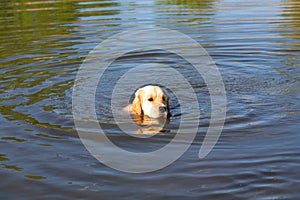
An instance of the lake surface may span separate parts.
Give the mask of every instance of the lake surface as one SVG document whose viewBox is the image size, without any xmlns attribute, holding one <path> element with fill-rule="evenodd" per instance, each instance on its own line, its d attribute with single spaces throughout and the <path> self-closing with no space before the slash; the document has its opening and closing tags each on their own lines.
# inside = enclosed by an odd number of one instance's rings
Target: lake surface
<svg viewBox="0 0 300 200">
<path fill-rule="evenodd" d="M 205 1 L 188 0 L 104 1 L 73 0 L 67 1 L 15 1 L 1 0 L 0 5 L 0 138 L 0 164 L 1 168 L 0 199 L 258 199 L 299 199 L 300 195 L 300 49 L 300 1 L 294 0 L 238 1 L 233 0 Z M 199 159 L 198 154 L 209 123 L 211 112 L 209 97 L 205 83 L 192 79 L 194 90 L 199 96 L 201 112 L 201 118 L 198 133 L 190 148 L 175 162 L 163 169 L 149 173 L 135 174 L 121 172 L 110 168 L 101 163 L 90 154 L 82 143 L 74 126 L 72 111 L 72 90 L 76 74 L 82 63 L 91 50 L 107 38 L 138 25 L 163 27 L 179 31 L 191 37 L 204 47 L 219 68 L 225 86 L 227 98 L 227 113 L 225 126 L 217 144 L 206 158 Z M 128 136 L 122 135 L 111 118 L 109 101 L 102 102 L 99 97 L 96 107 L 99 122 L 105 124 L 107 133 L 122 148 L 136 148 L 141 151 L 149 151 L 162 147 L 172 139 L 181 116 L 179 108 L 173 100 L 171 107 L 170 131 L 163 134 L 156 135 L 154 139 L 145 139 L 140 143 Z M 157 61 L 167 64 L 180 66 L 184 69 L 186 64 L 170 53 L 144 51 L 120 58 L 115 64 L 117 72 L 139 64 Z M 106 86 L 97 90 L 97 96 L 105 96 Z M 193 78 L 193 72 L 184 71 Z M 105 84 L 110 85 L 109 76 Z"/>
</svg>

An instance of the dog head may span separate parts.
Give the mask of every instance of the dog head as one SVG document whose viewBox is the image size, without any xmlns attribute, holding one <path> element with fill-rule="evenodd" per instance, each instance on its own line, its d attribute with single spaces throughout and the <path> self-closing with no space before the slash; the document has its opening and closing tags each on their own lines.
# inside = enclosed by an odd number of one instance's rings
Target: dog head
<svg viewBox="0 0 300 200">
<path fill-rule="evenodd" d="M 158 86 L 154 86 L 150 85 L 144 87 L 137 90 L 135 94 L 135 97 L 132 103 L 132 112 L 133 112 L 138 115 L 146 115 L 152 118 L 168 118 L 170 115 L 169 101 L 169 97 L 165 91 L 161 88 Z"/>
</svg>

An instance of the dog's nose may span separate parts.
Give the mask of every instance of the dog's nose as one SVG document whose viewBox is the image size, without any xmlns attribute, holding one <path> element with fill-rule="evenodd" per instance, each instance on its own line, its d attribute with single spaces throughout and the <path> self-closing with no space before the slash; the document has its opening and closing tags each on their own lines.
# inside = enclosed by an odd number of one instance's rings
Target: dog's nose
<svg viewBox="0 0 300 200">
<path fill-rule="evenodd" d="M 159 109 L 160 112 L 162 113 L 166 112 L 167 109 L 166 106 L 160 106 Z"/>
</svg>

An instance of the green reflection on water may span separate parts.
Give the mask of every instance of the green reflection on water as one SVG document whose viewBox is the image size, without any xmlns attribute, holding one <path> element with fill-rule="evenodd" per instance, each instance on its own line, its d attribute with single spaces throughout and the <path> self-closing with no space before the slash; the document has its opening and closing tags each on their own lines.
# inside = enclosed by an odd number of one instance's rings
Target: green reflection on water
<svg viewBox="0 0 300 200">
<path fill-rule="evenodd" d="M 21 171 L 24 169 L 19 167 L 18 167 L 14 165 L 10 165 L 2 164 L 3 168 L 10 169 L 12 169 L 16 171 Z"/>
<path fill-rule="evenodd" d="M 50 87 L 43 88 L 39 91 L 33 94 L 27 95 L 26 94 L 27 100 L 27 101 L 23 103 L 21 103 L 14 105 L 2 105 L 1 108 L 1 114 L 8 120 L 20 120 L 25 121 L 32 124 L 47 128 L 57 128 L 69 130 L 71 128 L 64 128 L 60 126 L 62 125 L 57 125 L 49 123 L 43 123 L 31 116 L 31 113 L 26 114 L 21 112 L 15 111 L 14 109 L 20 106 L 25 106 L 32 105 L 36 103 L 49 98 L 49 95 L 57 93 L 62 94 L 67 90 L 73 86 L 73 83 L 68 80 L 69 81 L 65 81 L 55 84 L 48 86 Z M 0 102 L 3 101 L 10 99 L 15 99 L 21 96 L 23 96 L 23 94 L 18 94 L 6 99 L 0 99 Z M 48 105 L 50 106 L 43 106 L 48 108 L 47 109 L 47 110 L 51 110 L 52 105 Z M 22 83 L 23 75 L 22 79 L 17 81 L 17 83 Z"/>
<path fill-rule="evenodd" d="M 214 1 L 212 0 L 200 0 L 202 1 L 196 0 L 160 0 L 156 3 L 160 4 L 169 5 L 178 5 L 194 8 L 206 8 Z"/>
<path fill-rule="evenodd" d="M 49 135 L 41 133 L 39 133 L 35 135 L 37 136 L 50 139 L 62 139 L 62 137 L 54 136 Z"/>
<path fill-rule="evenodd" d="M 39 52 L 45 53 L 45 50 L 42 50 L 48 42 L 45 37 L 52 35 L 61 35 L 68 34 L 68 27 L 57 25 L 76 20 L 75 17 L 71 12 L 74 8 L 73 2 L 67 2 L 53 1 L 53 3 L 35 3 L 31 1 L 21 1 L 17 2 L 5 1 L 1 1 L 0 6 L 1 6 L 0 17 L 3 21 L 2 25 L 0 27 L 1 39 L 1 46 L 3 46 L 5 50 L 5 55 L 2 54 L 0 58 L 19 54 L 23 52 L 29 53 L 36 50 L 36 48 L 40 48 Z"/>
<path fill-rule="evenodd" d="M 49 48 L 61 48 L 75 43 L 68 40 L 68 43 L 64 43 L 58 42 L 66 36 L 69 36 L 76 27 L 75 23 L 82 17 L 86 17 L 104 15 L 113 15 L 120 12 L 117 10 L 98 10 L 93 8 L 111 7 L 119 5 L 118 3 L 110 2 L 100 2 L 96 4 L 81 4 L 86 1 L 75 0 L 65 1 L 48 1 L 37 2 L 30 0 L 22 0 L 16 1 L 2 0 L 0 3 L 0 19 L 1 23 L 0 30 L 0 45 L 4 50 L 0 55 L 0 59 L 8 56 L 17 55 L 23 52 L 27 54 L 31 52 L 47 53 Z"/>
<path fill-rule="evenodd" d="M 45 179 L 47 178 L 43 176 L 31 175 L 25 175 L 25 177 L 30 179 L 39 180 Z"/>
<path fill-rule="evenodd" d="M 211 17 L 215 15 L 215 11 L 212 8 L 214 0 L 206 0 L 202 1 L 192 0 L 159 0 L 155 3 L 158 5 L 166 5 L 169 7 L 165 7 L 161 9 L 168 18 L 166 18 L 170 21 L 174 21 L 180 23 L 189 23 L 198 24 L 207 23 L 207 21 L 211 19 Z"/>
<path fill-rule="evenodd" d="M 300 72 L 299 68 L 300 66 L 300 56 L 299 52 L 300 42 L 300 0 L 289 0 L 285 1 L 282 1 L 282 5 L 283 9 L 281 15 L 283 16 L 284 22 L 279 26 L 282 31 L 281 36 L 286 39 L 279 43 L 283 51 L 288 51 L 284 55 L 279 58 L 283 66 L 275 69 L 280 75 L 288 80 L 287 84 L 289 88 L 285 91 L 285 95 L 292 96 L 298 96 L 300 89 L 300 84 L 299 80 Z M 292 111 L 287 113 L 289 115 L 296 115 L 300 113 L 298 112 Z M 299 109 L 299 105 L 297 109 Z"/>
<path fill-rule="evenodd" d="M 290 0 L 288 1 L 284 1 L 283 4 L 283 9 L 282 16 L 286 19 L 287 23 L 284 23 L 281 27 L 286 30 L 293 30 L 282 34 L 283 36 L 295 39 L 300 39 L 300 33 L 299 35 L 300 27 L 300 0 Z M 300 46 L 299 42 L 298 45 L 299 46 Z"/>
<path fill-rule="evenodd" d="M 4 161 L 8 161 L 9 160 L 6 156 L 6 154 L 0 154 L 0 162 Z"/>
<path fill-rule="evenodd" d="M 40 146 L 49 147 L 54 145 L 49 144 L 45 143 L 47 144 L 37 144 Z"/>
<path fill-rule="evenodd" d="M 89 43 L 84 34 L 77 34 L 82 30 L 83 32 L 90 23 L 110 21 L 116 20 L 116 18 L 100 20 L 97 16 L 111 16 L 121 13 L 118 9 L 119 3 L 111 1 L 105 1 L 91 2 L 86 0 L 54 1 L 43 1 L 21 0 L 14 1 L 2 0 L 0 3 L 0 57 L 0 93 L 3 94 L 0 98 L 0 111 L 3 117 L 10 121 L 16 120 L 23 121 L 33 125 L 48 128 L 54 128 L 71 130 L 73 127 L 62 127 L 59 121 L 55 121 L 54 117 L 42 120 L 34 115 L 37 112 L 53 113 L 58 106 L 62 110 L 66 110 L 70 109 L 71 100 L 66 100 L 66 91 L 70 91 L 73 85 L 74 74 L 87 53 L 81 46 Z M 113 26 L 117 26 L 117 23 L 108 24 L 104 23 L 106 27 Z"/>
<path fill-rule="evenodd" d="M 23 142 L 27 141 L 27 140 L 14 137 L 3 137 L 0 139 L 5 140 L 12 140 L 16 142 Z"/>
</svg>

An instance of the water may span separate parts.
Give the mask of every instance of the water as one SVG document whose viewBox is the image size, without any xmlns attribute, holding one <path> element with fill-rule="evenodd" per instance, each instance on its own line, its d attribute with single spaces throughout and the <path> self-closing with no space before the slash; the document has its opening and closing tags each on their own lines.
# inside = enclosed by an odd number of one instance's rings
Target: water
<svg viewBox="0 0 300 200">
<path fill-rule="evenodd" d="M 172 199 L 299 199 L 300 175 L 299 121 L 300 79 L 300 2 L 295 0 L 275 0 L 244 2 L 231 0 L 181 1 L 172 0 L 148 1 L 85 1 L 81 0 L 63 1 L 14 1 L 3 0 L 0 4 L 0 81 L 1 127 L 0 138 L 1 190 L 0 199 L 109 199 L 155 199 L 159 198 Z M 195 39 L 206 49 L 218 66 L 223 78 L 227 94 L 228 108 L 225 127 L 217 144 L 209 155 L 205 159 L 199 160 L 198 153 L 209 122 L 210 108 L 207 90 L 203 82 L 195 82 L 193 86 L 200 97 L 201 113 L 200 129 L 193 144 L 181 158 L 166 168 L 151 173 L 141 174 L 128 174 L 111 169 L 102 164 L 89 154 L 81 142 L 74 127 L 71 102 L 73 85 L 76 73 L 84 59 L 93 48 L 106 38 L 136 25 L 159 26 L 177 30 Z M 179 106 L 173 101 L 172 112 L 176 114 L 170 120 L 171 131 L 149 140 L 134 140 L 129 136 L 119 135 L 111 118 L 108 103 L 103 102 L 97 110 L 99 121 L 106 124 L 107 129 L 116 143 L 124 148 L 139 148 L 145 151 L 161 148 L 171 140 L 180 118 Z M 176 65 L 185 65 L 171 55 L 161 52 L 140 52 L 119 60 L 116 64 L 122 70 L 139 63 L 157 60 Z M 98 91 L 97 95 L 105 95 L 105 91 Z"/>
</svg>

